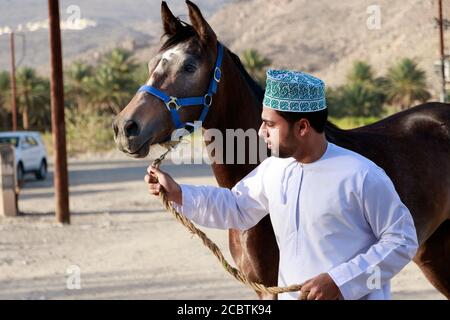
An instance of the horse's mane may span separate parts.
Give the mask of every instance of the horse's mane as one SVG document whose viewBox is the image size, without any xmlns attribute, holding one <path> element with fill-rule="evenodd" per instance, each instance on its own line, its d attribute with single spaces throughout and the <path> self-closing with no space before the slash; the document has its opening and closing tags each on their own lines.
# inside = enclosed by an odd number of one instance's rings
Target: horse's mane
<svg viewBox="0 0 450 320">
<path fill-rule="evenodd" d="M 227 49 L 233 61 L 248 85 L 257 99 L 260 103 L 261 107 L 262 103 L 264 95 L 264 91 L 258 83 L 250 76 L 245 68 L 241 62 L 240 58 L 230 50 L 228 49 Z"/>
<path fill-rule="evenodd" d="M 336 125 L 328 120 L 327 119 L 325 126 L 324 131 L 327 138 L 330 142 L 335 143 L 336 143 L 337 137 L 344 137 L 343 133 L 346 132 L 340 128 Z"/>
<path fill-rule="evenodd" d="M 166 40 L 161 47 L 159 51 L 164 51 L 180 43 L 188 40 L 193 37 L 197 34 L 193 27 L 189 24 L 183 21 L 179 18 L 176 18 L 181 22 L 181 27 L 177 30 L 176 34 L 172 35 L 163 34 L 162 37 L 167 36 Z M 258 101 L 262 103 L 264 95 L 264 91 L 258 83 L 250 76 L 237 55 L 227 48 L 227 50 L 240 73 L 252 91 Z"/>
<path fill-rule="evenodd" d="M 335 132 L 339 132 L 343 130 L 336 125 L 328 120 L 327 119 L 326 125 L 326 129 L 328 129 L 330 131 Z"/>
</svg>

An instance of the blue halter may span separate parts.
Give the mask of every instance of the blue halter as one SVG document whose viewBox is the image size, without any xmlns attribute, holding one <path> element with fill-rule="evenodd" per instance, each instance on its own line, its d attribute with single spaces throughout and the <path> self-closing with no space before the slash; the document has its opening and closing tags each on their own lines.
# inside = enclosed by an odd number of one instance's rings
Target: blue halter
<svg viewBox="0 0 450 320">
<path fill-rule="evenodd" d="M 217 46 L 217 52 L 218 52 L 213 76 L 211 80 L 207 94 L 202 97 L 195 97 L 179 98 L 168 95 L 158 89 L 148 85 L 144 85 L 139 88 L 138 92 L 146 92 L 158 98 L 164 102 L 171 115 L 173 123 L 176 129 L 185 128 L 190 125 L 191 129 L 187 131 L 192 132 L 194 129 L 194 124 L 189 122 L 184 123 L 180 119 L 178 111 L 181 107 L 203 105 L 203 109 L 198 121 L 204 121 L 211 105 L 213 100 L 213 96 L 217 91 L 221 76 L 221 67 L 223 55 L 223 46 L 218 41 Z"/>
</svg>

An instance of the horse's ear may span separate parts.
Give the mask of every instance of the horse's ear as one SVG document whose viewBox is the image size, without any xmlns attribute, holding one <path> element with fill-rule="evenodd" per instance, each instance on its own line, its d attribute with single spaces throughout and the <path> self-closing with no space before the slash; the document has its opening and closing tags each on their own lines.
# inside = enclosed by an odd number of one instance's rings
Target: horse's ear
<svg viewBox="0 0 450 320">
<path fill-rule="evenodd" d="M 168 36 L 172 36 L 176 34 L 177 32 L 182 26 L 181 22 L 175 17 L 169 8 L 166 2 L 162 0 L 161 7 L 161 16 L 163 24 L 164 33 Z"/>
<path fill-rule="evenodd" d="M 212 46 L 216 46 L 217 39 L 216 35 L 213 30 L 205 19 L 202 15 L 200 10 L 195 4 L 188 0 L 185 1 L 188 7 L 189 11 L 190 20 L 194 28 L 202 41 L 207 44 Z"/>
</svg>

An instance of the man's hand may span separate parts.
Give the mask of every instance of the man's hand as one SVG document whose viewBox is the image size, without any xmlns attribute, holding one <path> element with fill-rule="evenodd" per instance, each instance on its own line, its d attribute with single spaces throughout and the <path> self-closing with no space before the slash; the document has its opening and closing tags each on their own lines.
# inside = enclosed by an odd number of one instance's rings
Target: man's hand
<svg viewBox="0 0 450 320">
<path fill-rule="evenodd" d="M 173 201 L 182 206 L 182 194 L 181 187 L 173 180 L 171 176 L 166 173 L 159 170 L 152 166 L 150 166 L 146 169 L 148 174 L 144 177 L 144 181 L 148 184 L 148 190 L 151 195 L 159 196 L 159 194 L 162 188 L 166 191 L 167 197 L 169 201 Z"/>
<path fill-rule="evenodd" d="M 331 278 L 328 273 L 323 273 L 307 281 L 302 284 L 302 288 L 298 299 L 301 300 L 336 300 L 340 298 L 340 293 L 339 289 Z"/>
</svg>

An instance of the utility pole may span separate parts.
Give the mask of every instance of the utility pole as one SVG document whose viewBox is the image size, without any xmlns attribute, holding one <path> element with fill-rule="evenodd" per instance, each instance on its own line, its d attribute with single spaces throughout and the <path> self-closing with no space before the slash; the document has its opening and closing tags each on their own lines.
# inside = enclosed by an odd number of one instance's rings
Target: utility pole
<svg viewBox="0 0 450 320">
<path fill-rule="evenodd" d="M 440 100 L 441 102 L 445 102 L 446 94 L 446 88 L 445 67 L 445 55 L 444 48 L 445 50 L 444 43 L 444 29 L 443 25 L 444 21 L 443 19 L 442 0 L 438 0 L 438 11 L 439 9 L 438 17 L 439 31 L 440 45 L 440 49 L 441 71 L 441 85 Z"/>
<path fill-rule="evenodd" d="M 11 88 L 11 92 L 12 124 L 12 130 L 15 131 L 17 130 L 17 106 L 16 101 L 17 103 L 16 92 L 16 81 L 15 72 L 16 74 L 15 67 L 15 51 L 14 36 L 14 32 L 10 32 L 10 57 L 11 67 L 10 74 Z"/>
<path fill-rule="evenodd" d="M 63 70 L 62 63 L 61 37 L 59 9 L 59 0 L 48 0 L 49 27 L 50 35 L 51 79 L 51 91 L 52 131 L 54 155 L 54 175 L 55 197 L 56 204 L 55 213 L 57 222 L 69 224 L 70 220 L 68 182 L 65 128 L 64 105 Z"/>
</svg>

